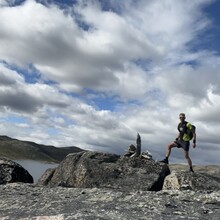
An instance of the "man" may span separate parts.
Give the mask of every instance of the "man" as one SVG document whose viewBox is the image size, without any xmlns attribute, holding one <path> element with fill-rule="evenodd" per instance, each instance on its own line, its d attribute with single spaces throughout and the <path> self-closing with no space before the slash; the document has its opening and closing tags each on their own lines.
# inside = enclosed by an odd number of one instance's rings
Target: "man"
<svg viewBox="0 0 220 220">
<path fill-rule="evenodd" d="M 189 156 L 190 137 L 189 132 L 190 130 L 193 134 L 193 148 L 197 147 L 196 146 L 196 136 L 195 129 L 193 129 L 193 127 L 189 122 L 185 121 L 186 118 L 184 113 L 180 113 L 179 116 L 180 122 L 178 126 L 178 130 L 179 132 L 178 136 L 174 142 L 169 144 L 167 148 L 166 155 L 165 159 L 159 162 L 163 162 L 167 164 L 169 163 L 168 159 L 171 153 L 171 149 L 175 147 L 179 148 L 183 148 L 185 157 L 189 165 L 191 173 L 192 172 L 194 172 L 192 166 L 192 162 Z"/>
</svg>

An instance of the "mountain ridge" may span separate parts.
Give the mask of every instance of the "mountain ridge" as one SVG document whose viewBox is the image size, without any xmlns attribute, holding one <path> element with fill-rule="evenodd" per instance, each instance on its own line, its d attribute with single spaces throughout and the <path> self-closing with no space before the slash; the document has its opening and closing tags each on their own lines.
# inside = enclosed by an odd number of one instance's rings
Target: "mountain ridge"
<svg viewBox="0 0 220 220">
<path fill-rule="evenodd" d="M 54 162 L 56 163 L 61 161 L 70 153 L 75 153 L 79 152 L 86 151 L 82 149 L 75 146 L 61 147 L 57 147 L 50 145 L 38 144 L 34 142 L 28 141 L 19 140 L 14 138 L 9 137 L 5 135 L 0 135 L 0 155 L 1 157 L 5 157 L 12 160 L 33 160 L 37 161 Z"/>
</svg>

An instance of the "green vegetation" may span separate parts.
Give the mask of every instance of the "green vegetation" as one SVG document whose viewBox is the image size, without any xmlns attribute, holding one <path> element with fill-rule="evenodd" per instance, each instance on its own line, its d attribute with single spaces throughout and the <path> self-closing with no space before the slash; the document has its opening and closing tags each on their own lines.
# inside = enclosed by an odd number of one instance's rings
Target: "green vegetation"
<svg viewBox="0 0 220 220">
<path fill-rule="evenodd" d="M 58 162 L 62 161 L 65 157 L 67 155 L 70 153 L 75 153 L 83 151 L 83 150 L 79 148 L 74 146 L 72 147 L 65 147 L 59 148 L 52 146 L 37 144 L 33 142 L 17 140 L 6 136 L 0 136 L 0 157 L 5 157 L 12 160 L 34 160 L 39 161 L 54 162 Z"/>
</svg>

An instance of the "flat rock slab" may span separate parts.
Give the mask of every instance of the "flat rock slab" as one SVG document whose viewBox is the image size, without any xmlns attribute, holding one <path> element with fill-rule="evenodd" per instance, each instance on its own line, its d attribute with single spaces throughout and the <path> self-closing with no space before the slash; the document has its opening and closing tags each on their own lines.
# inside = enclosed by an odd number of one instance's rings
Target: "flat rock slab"
<svg viewBox="0 0 220 220">
<path fill-rule="evenodd" d="M 8 219 L 13 220 L 25 219 L 30 220 L 70 220 L 75 219 L 80 220 L 115 219 L 113 220 L 122 219 L 136 220 L 139 219 L 170 219 L 174 220 L 185 219 L 192 219 L 201 220 L 206 219 L 215 220 L 219 219 L 220 213 L 220 191 L 194 191 L 190 190 L 182 191 L 169 190 L 157 192 L 147 191 L 120 191 L 112 189 L 82 188 L 48 187 L 37 186 L 32 184 L 12 183 L 13 184 L 0 185 L 0 219 L 4 220 Z"/>
</svg>

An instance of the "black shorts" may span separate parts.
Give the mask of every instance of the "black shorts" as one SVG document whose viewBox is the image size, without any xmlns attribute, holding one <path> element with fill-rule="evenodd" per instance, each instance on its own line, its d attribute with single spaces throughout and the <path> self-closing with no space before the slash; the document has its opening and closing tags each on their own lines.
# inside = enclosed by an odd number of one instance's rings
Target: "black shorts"
<svg viewBox="0 0 220 220">
<path fill-rule="evenodd" d="M 189 151 L 190 142 L 189 141 L 177 140 L 178 141 L 174 141 L 175 145 L 176 143 L 178 148 L 182 148 L 186 151 Z"/>
</svg>

